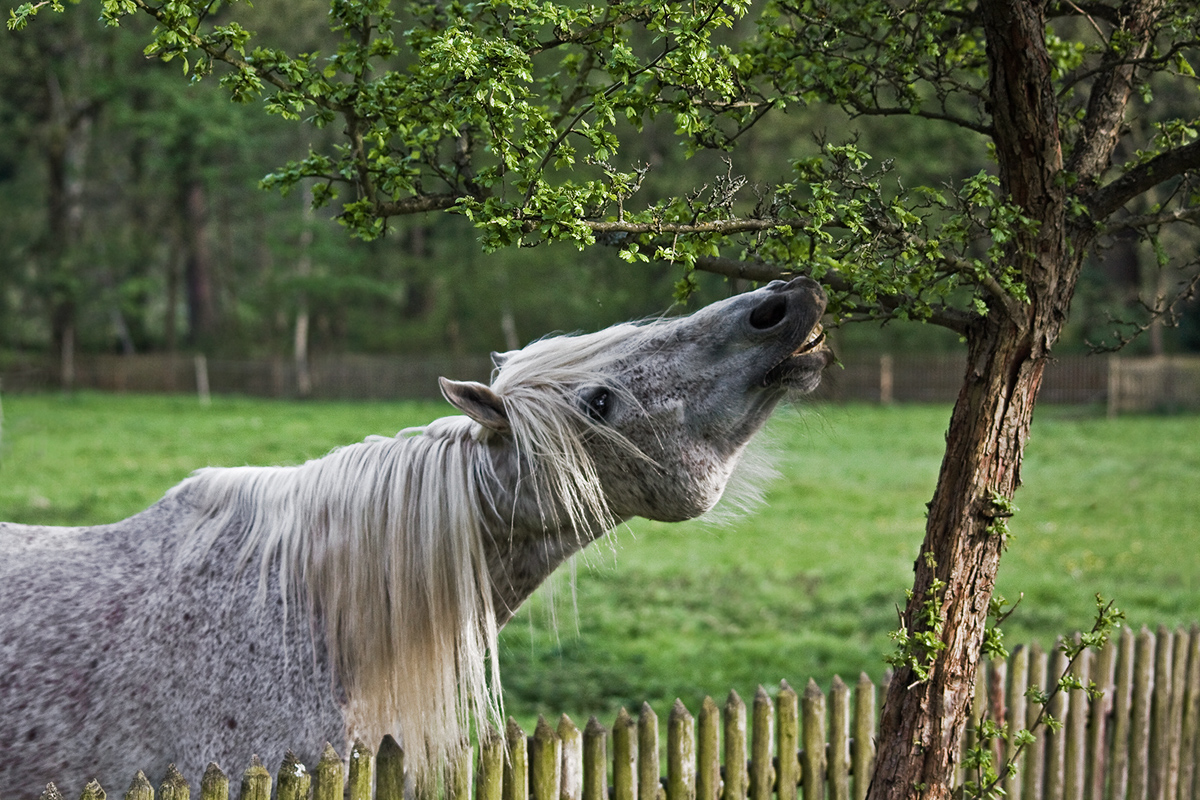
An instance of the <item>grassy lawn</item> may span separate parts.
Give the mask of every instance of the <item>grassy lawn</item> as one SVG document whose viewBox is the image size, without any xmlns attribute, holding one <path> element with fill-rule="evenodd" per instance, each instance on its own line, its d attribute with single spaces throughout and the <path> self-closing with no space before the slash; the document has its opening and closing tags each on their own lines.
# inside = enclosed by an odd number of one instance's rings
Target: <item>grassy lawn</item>
<svg viewBox="0 0 1200 800">
<path fill-rule="evenodd" d="M 594 547 L 542 591 L 502 633 L 502 660 L 508 710 L 522 720 L 567 711 L 578 720 L 594 712 L 609 722 L 616 707 L 650 701 L 661 714 L 678 695 L 694 710 L 705 693 L 722 698 L 732 686 L 747 698 L 757 684 L 801 686 L 811 676 L 824 686 L 835 673 L 852 680 L 862 670 L 877 679 L 922 537 L 924 506 L 933 491 L 950 409 L 938 406 L 820 406 L 780 412 L 765 436 L 781 474 L 761 511 L 723 525 L 701 522 L 673 525 L 636 521 Z M 999 591 L 1011 600 L 1026 595 L 1006 629 L 1008 642 L 1043 641 L 1089 624 L 1096 592 L 1115 599 L 1133 625 L 1188 624 L 1200 618 L 1200 417 L 1128 417 L 1112 422 L 1077 409 L 1042 407 L 1029 445 L 1010 549 L 1001 568 Z M 218 397 L 205 409 L 189 397 L 81 396 L 5 396 L 0 456 L 0 519 L 47 524 L 92 524 L 118 519 L 146 507 L 196 466 L 295 463 L 374 433 L 388 434 L 446 413 L 448 406 L 426 403 L 286 403 Z"/>
</svg>

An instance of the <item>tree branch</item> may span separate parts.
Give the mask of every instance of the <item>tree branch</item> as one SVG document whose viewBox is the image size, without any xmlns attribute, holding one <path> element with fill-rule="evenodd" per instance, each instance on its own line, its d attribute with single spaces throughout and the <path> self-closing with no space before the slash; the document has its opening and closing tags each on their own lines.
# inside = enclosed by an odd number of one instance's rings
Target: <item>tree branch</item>
<svg viewBox="0 0 1200 800">
<path fill-rule="evenodd" d="M 1163 153 L 1144 163 L 1137 166 L 1084 198 L 1086 205 L 1093 220 L 1102 221 L 1121 208 L 1128 202 L 1164 182 L 1191 170 L 1200 169 L 1200 139 L 1189 144 Z"/>
</svg>

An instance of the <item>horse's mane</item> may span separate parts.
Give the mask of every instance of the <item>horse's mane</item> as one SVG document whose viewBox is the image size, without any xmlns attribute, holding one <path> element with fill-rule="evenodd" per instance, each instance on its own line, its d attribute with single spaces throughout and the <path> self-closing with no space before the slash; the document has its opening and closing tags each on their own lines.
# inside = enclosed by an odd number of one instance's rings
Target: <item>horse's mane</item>
<svg viewBox="0 0 1200 800">
<path fill-rule="evenodd" d="M 502 716 L 497 651 L 497 626 L 484 543 L 484 525 L 502 506 L 496 492 L 533 491 L 545 531 L 578 537 L 578 547 L 615 525 L 583 437 L 606 437 L 614 446 L 634 449 L 628 441 L 589 420 L 574 395 L 580 385 L 602 380 L 600 368 L 613 357 L 610 338 L 594 335 L 546 340 L 506 356 L 492 387 L 504 400 L 521 473 L 515 487 L 500 485 L 489 450 L 492 433 L 466 417 L 449 417 L 387 437 L 374 436 L 298 466 L 201 469 L 173 491 L 198 509 L 197 535 L 209 541 L 233 525 L 242 531 L 242 567 L 255 563 L 260 572 L 260 598 L 265 601 L 270 573 L 277 567 L 283 599 L 302 598 L 323 620 L 327 648 L 348 699 L 347 727 L 351 735 L 372 742 L 389 733 L 404 742 L 407 762 L 418 776 L 431 777 L 431 769 L 465 745 L 471 721 L 500 726 Z"/>
</svg>

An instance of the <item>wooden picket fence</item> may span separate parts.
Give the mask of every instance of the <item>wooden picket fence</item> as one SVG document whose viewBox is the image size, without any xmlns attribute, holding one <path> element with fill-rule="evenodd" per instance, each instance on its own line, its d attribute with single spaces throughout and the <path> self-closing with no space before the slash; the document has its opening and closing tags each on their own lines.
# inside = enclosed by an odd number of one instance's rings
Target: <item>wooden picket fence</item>
<svg viewBox="0 0 1200 800">
<path fill-rule="evenodd" d="M 541 718 L 531 736 L 511 718 L 504 733 L 493 731 L 448 769 L 437 787 L 419 792 L 456 800 L 857 800 L 865 798 L 876 754 L 876 703 L 884 693 L 864 675 L 852 689 L 836 677 L 826 694 L 811 680 L 802 695 L 783 683 L 773 698 L 761 686 L 748 706 L 732 691 L 722 708 L 706 697 L 695 716 L 678 699 L 667 715 L 664 743 L 658 714 L 645 704 L 636 718 L 621 710 L 610 729 L 593 717 L 582 730 L 564 714 L 554 727 Z M 1094 701 L 1081 692 L 1053 694 L 1049 711 L 1064 724 L 1056 733 L 1038 729 L 1036 742 L 1016 755 L 1017 771 L 1000 786 L 1011 800 L 1197 800 L 1200 794 L 1200 625 L 1187 630 L 1123 631 L 1100 652 L 1085 651 L 1069 670 L 1085 684 L 1093 681 L 1104 694 Z M 374 754 L 358 743 L 345 762 L 330 745 L 311 771 L 290 756 L 279 768 L 273 794 L 280 800 L 404 800 L 406 788 L 403 750 L 389 736 Z M 1013 734 L 1034 720 L 1041 708 L 1025 697 L 1029 686 L 1052 687 L 1069 666 L 1063 651 L 1017 647 L 1009 658 L 981 667 L 972 717 L 978 721 L 985 713 Z M 257 757 L 241 777 L 240 800 L 271 800 L 272 776 Z M 230 779 L 212 764 L 200 783 L 200 800 L 230 800 Z M 173 769 L 159 789 L 159 800 L 190 800 L 188 783 Z M 124 800 L 155 800 L 152 785 L 139 772 Z M 104 791 L 92 782 L 80 800 L 104 800 Z M 1010 755 L 1004 740 L 991 743 L 998 764 Z M 42 800 L 62 800 L 51 785 Z M 964 747 L 975 744 L 973 727 Z"/>
</svg>

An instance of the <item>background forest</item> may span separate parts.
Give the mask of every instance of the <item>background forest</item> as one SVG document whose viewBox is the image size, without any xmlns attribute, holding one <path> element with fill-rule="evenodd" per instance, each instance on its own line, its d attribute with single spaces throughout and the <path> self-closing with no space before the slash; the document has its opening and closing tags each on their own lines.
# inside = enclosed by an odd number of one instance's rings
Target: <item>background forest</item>
<svg viewBox="0 0 1200 800">
<path fill-rule="evenodd" d="M 307 152 L 315 137 L 337 138 L 339 131 L 290 124 L 263 112 L 258 103 L 233 104 L 215 81 L 188 82 L 178 74 L 182 66 L 145 57 L 148 21 L 132 18 L 120 30 L 103 26 L 94 7 L 82 4 L 22 31 L 0 34 L 0 364 L 36 355 L 192 351 L 229 356 L 291 354 L 299 343 L 312 352 L 469 354 L 514 347 L 550 331 L 588 329 L 664 311 L 683 272 L 666 264 L 626 264 L 613 249 L 557 245 L 484 254 L 468 219 L 437 213 L 391 219 L 387 235 L 369 243 L 349 237 L 325 210 L 312 212 L 306 190 L 285 196 L 259 188 L 260 179 Z M 850 120 L 839 112 L 813 106 L 765 120 L 745 134 L 735 169 L 752 179 L 784 173 L 788 162 L 817 151 L 816 135 L 842 141 L 855 129 L 866 151 L 900 160 L 902 173 L 932 186 L 958 181 L 986 168 L 953 130 L 920 119 Z M 1089 343 L 1112 339 L 1113 319 L 1138 319 L 1137 294 L 1155 296 L 1156 258 L 1150 247 L 1126 238 L 1109 241 L 1082 281 L 1071 328 L 1055 352 L 1086 350 Z M 643 191 L 654 196 L 656 180 L 704 185 L 728 171 L 719 154 L 700 153 L 688 160 L 669 129 L 649 123 L 641 133 L 628 132 L 631 157 L 650 166 Z M 288 50 L 329 50 L 324 5 L 316 0 L 262 0 L 249 10 L 251 26 Z M 839 351 L 943 349 L 955 346 L 954 335 L 924 326 L 893 323 L 884 329 L 855 325 L 838 333 Z M 1154 328 L 1134 344 L 1134 352 L 1200 350 L 1200 307 L 1192 304 L 1177 329 Z M 740 289 L 719 276 L 697 274 L 693 307 Z M 1191 233 L 1168 240 L 1168 246 L 1195 251 Z"/>
</svg>

